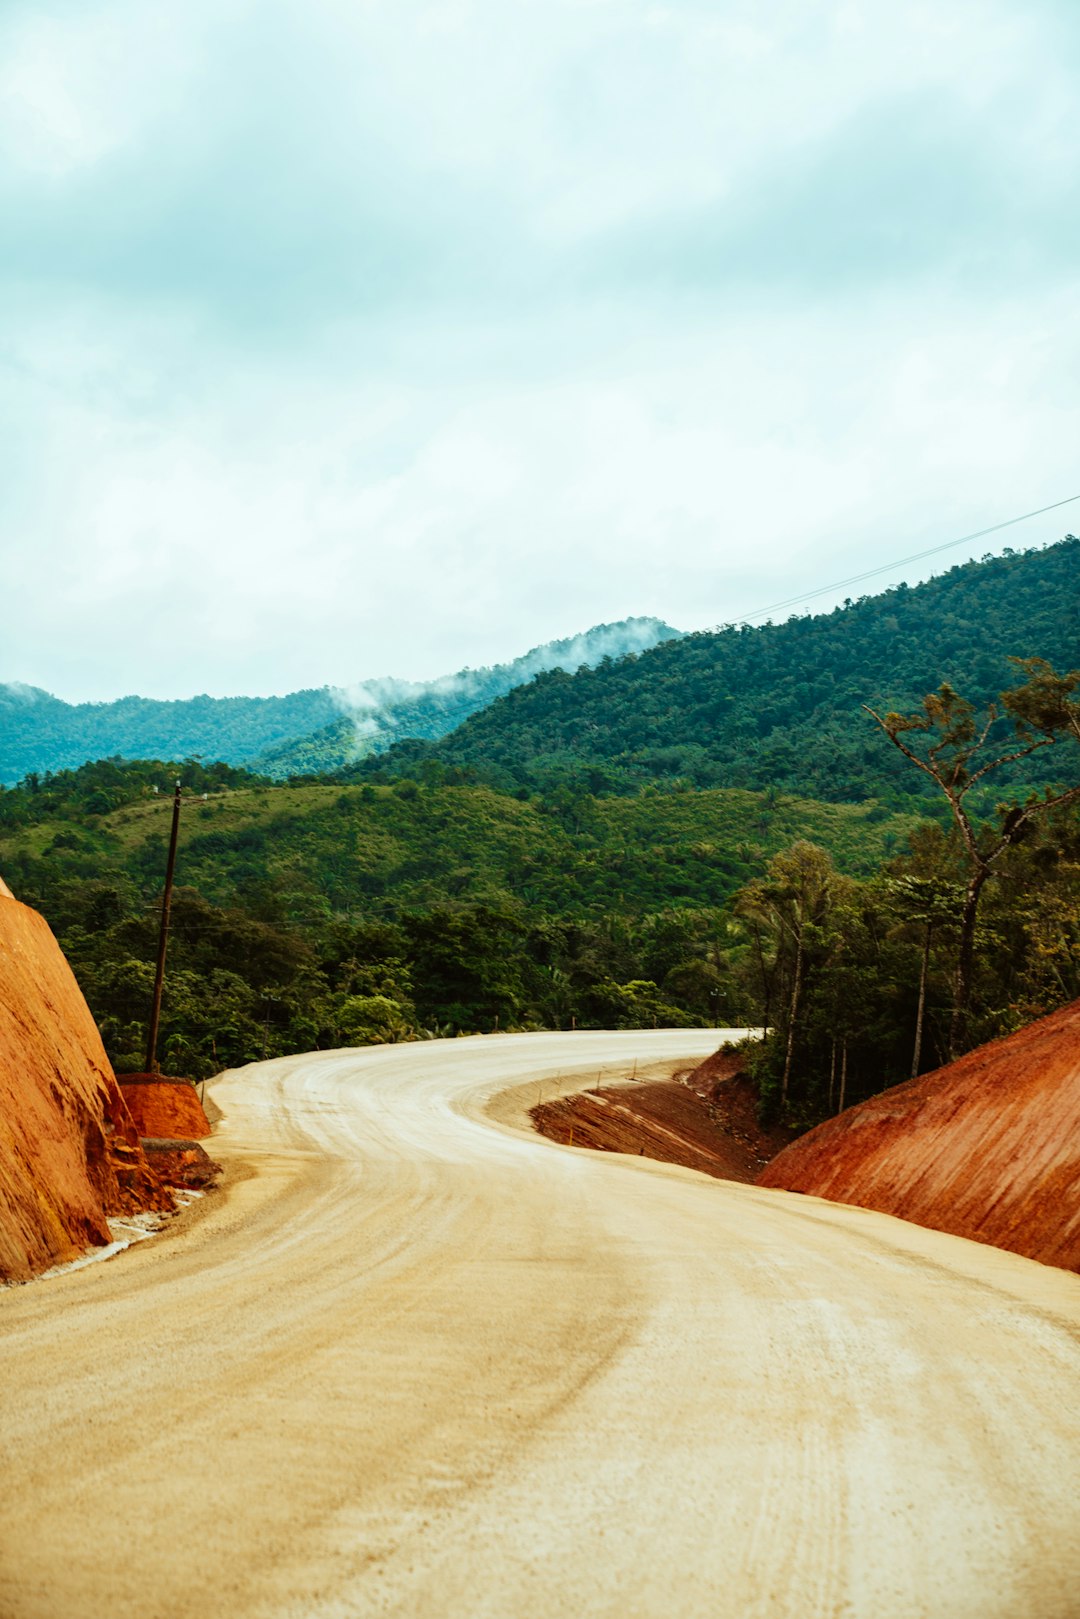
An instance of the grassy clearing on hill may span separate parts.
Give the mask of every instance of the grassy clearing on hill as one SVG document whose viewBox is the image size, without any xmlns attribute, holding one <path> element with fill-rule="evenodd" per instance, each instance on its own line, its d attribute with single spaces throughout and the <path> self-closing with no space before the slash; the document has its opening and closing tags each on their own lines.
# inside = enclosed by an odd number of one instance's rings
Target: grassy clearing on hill
<svg viewBox="0 0 1080 1619">
<path fill-rule="evenodd" d="M 292 919 L 309 913 L 317 892 L 319 912 L 386 915 L 456 900 L 507 907 L 517 914 L 584 915 L 681 905 L 718 905 L 796 836 L 808 837 L 829 850 L 841 871 L 866 876 L 902 846 L 916 818 L 884 812 L 875 805 L 845 806 L 734 789 L 650 792 L 639 798 L 580 798 L 566 809 L 504 795 L 482 786 L 424 788 L 403 782 L 395 787 L 302 785 L 230 789 L 186 802 L 181 819 L 179 877 L 219 904 L 256 901 L 269 913 Z M 164 793 L 86 822 L 73 834 L 72 820 L 52 818 L 0 838 L 0 860 L 84 853 L 152 888 L 169 830 L 171 805 Z"/>
</svg>

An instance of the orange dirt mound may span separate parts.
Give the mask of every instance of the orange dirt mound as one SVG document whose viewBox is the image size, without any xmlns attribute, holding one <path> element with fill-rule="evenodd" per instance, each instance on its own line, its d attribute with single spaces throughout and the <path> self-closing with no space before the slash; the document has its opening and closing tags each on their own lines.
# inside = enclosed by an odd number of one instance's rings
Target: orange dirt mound
<svg viewBox="0 0 1080 1619">
<path fill-rule="evenodd" d="M 1080 1270 L 1080 1000 L 1013 1035 L 978 1048 L 952 1064 L 891 1089 L 816 1128 L 782 1152 L 759 1177 L 758 1183 L 885 1211 L 913 1222 L 998 1246 L 1067 1269 Z"/>
<path fill-rule="evenodd" d="M 634 1084 L 578 1093 L 534 1107 L 530 1114 L 539 1132 L 560 1143 L 645 1157 L 692 1168 L 719 1178 L 752 1182 L 766 1162 L 789 1141 L 788 1133 L 767 1135 L 758 1129 L 754 1115 L 756 1097 L 750 1080 L 740 1072 L 740 1058 L 727 1053 L 716 1053 L 695 1069 L 671 1080 Z"/>
<path fill-rule="evenodd" d="M 148 1074 L 120 1075 L 118 1081 L 124 1101 L 141 1137 L 156 1138 L 187 1138 L 198 1139 L 211 1135 L 211 1129 L 194 1084 L 187 1079 Z"/>
<path fill-rule="evenodd" d="M 172 1198 L 151 1171 L 116 1083 L 95 1024 L 67 962 L 43 917 L 8 895 L 0 897 L 0 1278 L 21 1280 L 111 1240 L 105 1216 L 144 1208 L 172 1209 Z"/>
</svg>

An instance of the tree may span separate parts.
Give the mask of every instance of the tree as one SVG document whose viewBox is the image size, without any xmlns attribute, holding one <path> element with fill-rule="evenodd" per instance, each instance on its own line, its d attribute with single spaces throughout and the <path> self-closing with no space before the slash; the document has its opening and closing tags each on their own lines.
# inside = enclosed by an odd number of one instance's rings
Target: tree
<svg viewBox="0 0 1080 1619">
<path fill-rule="evenodd" d="M 337 999 L 334 1007 L 338 1041 L 341 1045 L 350 1047 L 379 1043 L 394 1043 L 408 1039 L 416 1033 L 412 1006 L 382 994 L 344 996 Z"/>
<path fill-rule="evenodd" d="M 960 917 L 962 902 L 955 885 L 932 877 L 903 874 L 886 880 L 886 890 L 893 905 L 902 919 L 902 924 L 917 927 L 920 938 L 920 975 L 911 1072 L 914 1079 L 920 1073 L 927 986 L 934 930 L 942 926 L 955 925 Z"/>
<path fill-rule="evenodd" d="M 593 992 L 593 999 L 600 1011 L 603 1023 L 621 1029 L 635 1029 L 663 1027 L 677 1027 L 690 1021 L 682 1009 L 665 1000 L 661 990 L 653 981 L 635 980 L 620 984 L 606 979 L 596 986 Z"/>
<path fill-rule="evenodd" d="M 961 910 L 949 1047 L 950 1059 L 958 1057 L 966 1039 L 971 1004 L 977 912 L 982 891 L 1000 858 L 1025 835 L 1034 819 L 1080 797 L 1080 784 L 1029 796 L 1024 804 L 998 805 L 998 827 L 978 826 L 966 802 L 967 796 L 997 770 L 1065 739 L 1080 743 L 1080 703 L 1073 697 L 1080 685 L 1080 669 L 1059 676 L 1044 659 L 1011 659 L 1029 677 L 1022 685 L 1001 694 L 1002 705 L 1013 721 L 1016 746 L 991 741 L 1002 716 L 997 704 L 990 705 L 983 720 L 977 720 L 974 708 L 947 683 L 923 698 L 922 713 L 881 715 L 864 704 L 866 711 L 907 759 L 936 783 L 946 797 L 965 850 L 969 876 Z M 921 735 L 929 740 L 921 751 L 915 739 Z"/>
<path fill-rule="evenodd" d="M 813 943 L 820 942 L 825 925 L 844 884 L 826 851 L 806 841 L 798 841 L 769 860 L 766 878 L 753 880 L 737 895 L 735 911 L 752 923 L 763 923 L 792 954 L 788 1000 L 784 1015 L 786 1029 L 785 1050 L 780 1089 L 781 1108 L 787 1104 L 808 954 Z"/>
</svg>

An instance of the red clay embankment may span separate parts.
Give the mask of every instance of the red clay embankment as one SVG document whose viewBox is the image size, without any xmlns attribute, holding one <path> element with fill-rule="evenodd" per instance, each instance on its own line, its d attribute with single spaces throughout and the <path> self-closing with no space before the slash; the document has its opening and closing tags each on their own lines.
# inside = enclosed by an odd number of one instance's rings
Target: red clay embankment
<svg viewBox="0 0 1080 1619">
<path fill-rule="evenodd" d="M 600 1088 L 542 1102 L 529 1112 L 539 1132 L 565 1145 L 642 1156 L 695 1169 L 718 1178 L 752 1183 L 766 1163 L 791 1140 L 789 1130 L 762 1131 L 756 1122 L 756 1094 L 738 1055 L 719 1051 L 692 1070 L 672 1079 Z"/>
<path fill-rule="evenodd" d="M 117 1076 L 124 1102 L 141 1137 L 152 1138 L 197 1140 L 210 1136 L 211 1128 L 194 1084 L 190 1080 L 154 1074 L 142 1073 Z"/>
<path fill-rule="evenodd" d="M 21 1280 L 111 1240 L 106 1216 L 138 1209 L 172 1209 L 172 1199 L 150 1168 L 115 1080 L 94 1021 L 69 966 L 44 918 L 19 902 L 0 884 L 0 1137 L 0 1279 Z"/>
<path fill-rule="evenodd" d="M 1069 1270 L 1080 1270 L 1080 1000 L 1008 1037 L 982 1046 L 952 1064 L 884 1092 L 820 1126 L 788 1147 L 759 1175 L 758 1185 L 796 1191 L 883 1211 L 918 1224 L 981 1241 Z"/>
</svg>

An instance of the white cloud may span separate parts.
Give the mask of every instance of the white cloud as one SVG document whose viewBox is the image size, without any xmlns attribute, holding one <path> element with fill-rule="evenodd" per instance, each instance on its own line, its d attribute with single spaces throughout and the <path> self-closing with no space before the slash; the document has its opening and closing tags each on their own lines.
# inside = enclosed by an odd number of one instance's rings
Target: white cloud
<svg viewBox="0 0 1080 1619">
<path fill-rule="evenodd" d="M 0 18 L 0 157 L 6 164 L 56 179 L 97 164 L 144 134 L 148 124 L 179 115 L 210 35 L 209 8 L 161 8 L 136 0 L 50 6 L 48 10 L 15 1 Z M 234 0 L 223 0 L 215 9 L 218 24 L 238 11 Z"/>
<path fill-rule="evenodd" d="M 702 4 L 467 3 L 195 0 L 181 9 L 86 0 L 78 6 L 9 6 L 0 29 L 0 203 L 15 227 L 0 307 L 0 572 L 8 677 L 82 696 L 276 690 L 390 674 L 418 678 L 498 660 L 598 621 L 653 612 L 684 628 L 717 621 L 1074 490 L 1077 351 L 1075 13 L 1049 5 Z M 1016 542 L 1057 537 L 1069 513 L 1018 533 Z"/>
</svg>

